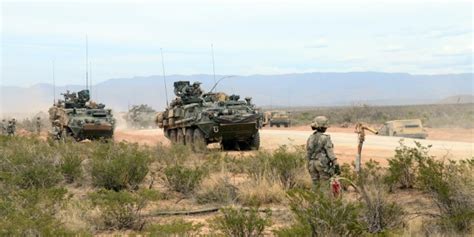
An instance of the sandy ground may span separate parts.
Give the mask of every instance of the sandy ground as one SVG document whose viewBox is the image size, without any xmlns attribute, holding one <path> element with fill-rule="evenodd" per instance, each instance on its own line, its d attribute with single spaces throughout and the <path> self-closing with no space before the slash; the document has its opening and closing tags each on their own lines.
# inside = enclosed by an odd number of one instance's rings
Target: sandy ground
<svg viewBox="0 0 474 237">
<path fill-rule="evenodd" d="M 426 146 L 432 144 L 431 154 L 438 157 L 447 157 L 453 159 L 461 159 L 473 157 L 474 143 L 472 136 L 472 130 L 460 129 L 451 130 L 437 129 L 431 129 L 429 132 L 429 139 L 424 140 L 403 138 L 404 144 L 411 146 L 415 146 L 415 140 Z M 288 129 L 282 128 L 277 129 L 275 128 L 261 130 L 261 149 L 266 150 L 273 150 L 282 145 L 295 146 L 304 145 L 312 130 L 302 127 L 297 127 Z M 363 160 L 374 159 L 382 164 L 386 164 L 386 159 L 392 157 L 395 149 L 399 144 L 401 138 L 370 135 L 367 135 L 364 145 L 363 156 Z M 351 128 L 330 128 L 328 131 L 335 145 L 335 152 L 341 162 L 353 162 L 356 153 L 358 141 L 357 136 Z M 122 141 L 136 142 L 141 144 L 152 145 L 159 143 L 169 145 L 168 141 L 164 136 L 162 130 L 157 129 L 151 130 L 117 130 L 115 133 L 115 140 Z"/>
</svg>

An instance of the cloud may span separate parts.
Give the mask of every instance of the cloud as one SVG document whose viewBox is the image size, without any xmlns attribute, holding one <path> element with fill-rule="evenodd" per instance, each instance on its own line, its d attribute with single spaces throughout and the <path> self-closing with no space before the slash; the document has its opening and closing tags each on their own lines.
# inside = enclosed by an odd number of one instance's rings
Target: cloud
<svg viewBox="0 0 474 237">
<path fill-rule="evenodd" d="M 309 42 L 304 45 L 304 48 L 311 49 L 325 48 L 329 46 L 328 44 L 328 40 L 325 38 L 318 38 L 320 39 L 316 39 Z"/>
</svg>

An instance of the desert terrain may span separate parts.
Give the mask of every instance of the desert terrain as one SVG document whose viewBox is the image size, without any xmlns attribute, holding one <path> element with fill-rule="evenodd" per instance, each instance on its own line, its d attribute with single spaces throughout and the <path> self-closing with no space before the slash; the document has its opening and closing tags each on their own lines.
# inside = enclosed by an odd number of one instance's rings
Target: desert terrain
<svg viewBox="0 0 474 237">
<path fill-rule="evenodd" d="M 401 140 L 408 146 L 413 146 L 415 141 L 420 143 L 425 146 L 432 145 L 431 154 L 438 157 L 444 157 L 454 159 L 465 159 L 473 156 L 474 146 L 474 139 L 473 135 L 474 129 L 467 129 L 457 128 L 453 129 L 437 128 L 431 128 L 427 130 L 428 134 L 428 139 L 416 139 L 371 135 L 367 135 L 364 143 L 363 156 L 364 159 L 373 159 L 385 165 L 387 159 L 393 157 L 395 148 L 398 147 Z M 283 145 L 292 146 L 300 146 L 305 145 L 307 139 L 312 132 L 308 126 L 299 126 L 291 128 L 265 128 L 261 130 L 261 149 L 264 150 L 272 151 Z M 339 160 L 344 163 L 348 163 L 352 162 L 357 151 L 358 139 L 352 128 L 344 128 L 332 127 L 328 129 L 335 147 L 335 152 Z M 169 146 L 169 141 L 164 137 L 162 129 L 135 130 L 119 129 L 115 132 L 115 140 L 150 145 L 161 143 Z M 211 147 L 218 147 L 215 145 L 208 145 Z"/>
</svg>

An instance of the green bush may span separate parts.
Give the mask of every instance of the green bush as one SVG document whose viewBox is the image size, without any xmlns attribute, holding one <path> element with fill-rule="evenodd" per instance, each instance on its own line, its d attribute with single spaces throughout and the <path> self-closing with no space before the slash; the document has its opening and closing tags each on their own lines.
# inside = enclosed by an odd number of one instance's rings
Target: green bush
<svg viewBox="0 0 474 237">
<path fill-rule="evenodd" d="M 93 184 L 97 187 L 101 187 L 117 191 L 124 189 L 137 189 L 139 184 L 143 181 L 149 170 L 148 166 L 151 160 L 151 151 L 146 148 L 140 148 L 137 144 L 117 143 L 119 144 L 104 143 L 102 144 L 98 144 L 93 153 L 91 168 L 91 172 Z"/>
<path fill-rule="evenodd" d="M 440 214 L 436 221 L 441 230 L 445 232 L 449 232 L 453 230 L 458 232 L 467 233 L 473 229 L 474 215 L 474 201 L 473 197 L 474 189 L 474 176 L 472 175 L 474 170 L 474 159 L 466 160 L 458 162 L 452 161 L 445 162 L 436 160 L 432 158 L 429 158 L 420 163 L 418 179 L 422 188 L 430 194 L 439 210 Z"/>
<path fill-rule="evenodd" d="M 281 146 L 271 154 L 265 152 L 261 152 L 247 160 L 247 170 L 251 177 L 255 179 L 259 179 L 263 177 L 269 179 L 279 180 L 285 188 L 289 189 L 298 186 L 298 175 L 302 172 L 306 172 L 305 167 L 306 163 L 305 154 L 302 147 L 295 147 L 295 151 L 290 151 L 287 146 Z"/>
<path fill-rule="evenodd" d="M 431 146 L 426 147 L 421 145 L 421 143 L 415 141 L 415 147 L 409 147 L 403 144 L 403 139 L 400 143 L 400 146 L 396 148 L 394 158 L 388 160 L 389 164 L 388 172 L 385 178 L 385 182 L 390 186 L 390 190 L 394 187 L 405 188 L 413 188 L 415 184 L 416 180 L 416 176 L 418 172 L 418 163 L 426 159 L 430 158 L 428 153 Z"/>
<path fill-rule="evenodd" d="M 166 181 L 169 188 L 174 191 L 187 195 L 194 192 L 195 188 L 199 185 L 206 174 L 205 170 L 199 167 L 189 168 L 182 165 L 174 165 L 166 168 L 164 172 Z"/>
<path fill-rule="evenodd" d="M 60 169 L 67 183 L 72 183 L 77 180 L 81 178 L 83 174 L 82 163 L 83 159 L 84 161 L 85 150 L 78 146 L 83 144 L 67 143 L 69 144 L 59 144 L 58 148 L 59 152 L 58 156 L 61 156 L 60 163 Z"/>
<path fill-rule="evenodd" d="M 58 163 L 59 158 L 55 156 L 52 147 L 51 147 L 44 143 L 35 139 L 22 138 L 18 137 L 2 137 L 0 153 L 0 180 L 4 182 L 24 188 L 48 188 L 53 187 L 63 180 Z"/>
<path fill-rule="evenodd" d="M 263 236 L 265 228 L 271 225 L 271 214 L 270 210 L 266 210 L 263 215 L 260 214 L 258 208 L 252 208 L 247 210 L 242 208 L 238 209 L 232 208 L 230 207 L 221 209 L 222 215 L 214 218 L 210 221 L 210 226 L 212 230 L 217 231 L 222 233 L 226 236 L 231 236 L 250 237 Z"/>
<path fill-rule="evenodd" d="M 145 223 L 141 212 L 146 206 L 149 201 L 153 201 L 158 199 L 159 195 L 151 190 L 142 190 L 138 192 L 118 191 L 119 192 L 104 189 L 94 193 L 89 194 L 89 197 L 92 202 L 93 206 L 98 207 L 101 212 L 100 217 L 101 226 L 98 228 L 111 229 L 126 229 L 141 230 Z"/>
<path fill-rule="evenodd" d="M 315 193 L 310 191 L 302 190 L 293 190 L 288 193 L 290 201 L 290 206 L 292 211 L 295 215 L 297 220 L 296 227 L 289 227 L 302 231 L 308 231 L 305 236 L 360 236 L 366 228 L 364 224 L 360 219 L 361 209 L 360 205 L 333 198 L 324 193 L 320 192 Z M 285 228 L 282 233 L 287 233 L 288 229 Z"/>
<path fill-rule="evenodd" d="M 147 227 L 144 233 L 147 236 L 165 237 L 172 236 L 198 236 L 203 225 L 201 224 L 194 224 L 193 222 L 189 222 L 182 219 L 175 219 L 169 223 L 161 224 L 154 224 Z"/>
<path fill-rule="evenodd" d="M 67 200 L 65 189 L 56 188 L 44 189 L 13 189 L 2 187 L 0 190 L 0 236 L 73 236 L 74 232 L 65 228 L 61 222 L 55 218 L 57 214 Z"/>
</svg>

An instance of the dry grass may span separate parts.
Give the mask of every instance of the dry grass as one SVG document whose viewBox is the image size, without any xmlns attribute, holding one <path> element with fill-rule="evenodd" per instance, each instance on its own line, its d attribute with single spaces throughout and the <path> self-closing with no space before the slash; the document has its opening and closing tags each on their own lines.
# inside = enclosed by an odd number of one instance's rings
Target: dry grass
<svg viewBox="0 0 474 237">
<path fill-rule="evenodd" d="M 196 194 L 196 199 L 199 204 L 215 203 L 224 204 L 228 204 L 234 202 L 236 198 L 237 194 L 237 187 L 231 183 L 231 178 L 226 172 L 222 171 L 223 172 L 214 173 L 202 181 L 202 182 Z"/>
<path fill-rule="evenodd" d="M 283 185 L 278 181 L 273 181 L 263 178 L 258 179 L 252 179 L 244 183 L 238 187 L 239 189 L 238 197 L 237 198 L 240 203 L 244 205 L 255 206 L 266 204 L 277 204 L 281 203 L 285 200 L 286 194 Z"/>
</svg>

